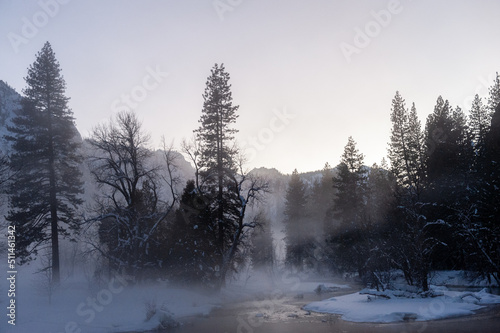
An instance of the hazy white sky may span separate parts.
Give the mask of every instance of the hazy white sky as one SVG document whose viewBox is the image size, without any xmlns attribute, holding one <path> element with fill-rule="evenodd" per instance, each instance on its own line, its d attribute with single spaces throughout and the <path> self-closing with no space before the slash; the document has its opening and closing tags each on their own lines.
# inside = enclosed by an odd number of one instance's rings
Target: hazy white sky
<svg viewBox="0 0 500 333">
<path fill-rule="evenodd" d="M 164 1 L 46 0 L 34 1 L 0 0 L 0 77 L 21 93 L 28 67 L 46 41 L 50 41 L 62 68 L 78 128 L 85 137 L 93 126 L 108 119 L 117 110 L 132 106 L 154 140 L 152 146 L 157 148 L 162 135 L 178 144 L 198 127 L 206 79 L 214 63 L 223 63 L 231 76 L 234 103 L 240 105 L 237 138 L 248 154 L 250 167 L 274 167 L 286 173 L 321 169 L 327 160 L 333 166 L 338 163 L 349 134 L 353 136 L 368 165 L 379 161 L 385 156 L 390 133 L 390 107 L 395 91 L 399 90 L 409 106 L 415 101 L 423 126 L 439 94 L 455 105 L 468 107 L 475 92 L 485 97 L 495 72 L 500 70 L 500 1 L 439 1 L 423 0 L 363 1 L 341 0 L 202 0 Z"/>
</svg>

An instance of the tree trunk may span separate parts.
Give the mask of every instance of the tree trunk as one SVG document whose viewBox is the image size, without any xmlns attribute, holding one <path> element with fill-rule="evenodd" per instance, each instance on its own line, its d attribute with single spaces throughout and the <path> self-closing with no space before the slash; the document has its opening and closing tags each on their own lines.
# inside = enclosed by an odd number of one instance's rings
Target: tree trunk
<svg viewBox="0 0 500 333">
<path fill-rule="evenodd" d="M 223 252 L 222 259 L 222 265 L 220 271 L 220 279 L 217 288 L 219 290 L 226 285 L 225 284 L 227 273 L 230 267 L 237 249 L 243 230 L 243 225 L 241 221 L 234 237 L 231 247 L 228 252 L 226 257 Z"/>
<path fill-rule="evenodd" d="M 50 107 L 50 103 L 48 103 L 48 121 L 49 143 L 48 141 L 49 149 L 49 171 L 49 192 L 51 223 L 51 234 L 52 256 L 52 283 L 55 285 L 59 284 L 60 280 L 60 273 L 59 250 L 58 236 L 57 195 L 55 160 L 55 156 L 53 139 L 52 116 Z"/>
<path fill-rule="evenodd" d="M 57 211 L 55 205 L 53 209 L 51 206 L 51 231 L 52 253 L 52 283 L 55 285 L 59 284 L 60 280 L 60 270 L 59 255 L 58 232 L 58 224 Z"/>
<path fill-rule="evenodd" d="M 218 209 L 217 213 L 218 225 L 218 238 L 220 252 L 221 256 L 220 269 L 222 274 L 224 262 L 224 223 L 223 190 L 223 179 L 224 175 L 223 168 L 223 162 L 222 153 L 223 149 L 222 130 L 222 116 L 220 112 L 218 112 L 217 129 L 217 162 L 218 184 L 218 193 L 217 197 Z"/>
<path fill-rule="evenodd" d="M 52 142 L 49 143 L 50 156 L 49 157 L 49 168 L 50 198 L 51 231 L 52 260 L 52 284 L 59 284 L 60 280 L 60 270 L 59 255 L 58 232 L 58 227 L 57 204 L 56 187 L 55 170 L 54 163 Z"/>
</svg>

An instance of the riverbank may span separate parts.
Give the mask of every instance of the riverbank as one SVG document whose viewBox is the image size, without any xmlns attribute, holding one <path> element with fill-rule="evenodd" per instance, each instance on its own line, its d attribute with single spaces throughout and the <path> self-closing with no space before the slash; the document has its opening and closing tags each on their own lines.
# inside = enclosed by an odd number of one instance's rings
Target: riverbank
<svg viewBox="0 0 500 333">
<path fill-rule="evenodd" d="M 328 332 L 418 332 L 432 333 L 457 332 L 468 332 L 497 333 L 500 328 L 500 305 L 490 305 L 479 310 L 473 315 L 429 321 L 410 321 L 391 323 L 359 323 L 342 320 L 339 315 L 316 313 L 302 310 L 303 306 L 309 303 L 325 297 L 312 292 L 303 295 L 303 299 L 295 296 L 285 296 L 281 298 L 273 298 L 256 300 L 239 303 L 228 304 L 212 311 L 211 315 L 204 317 L 192 317 L 182 318 L 183 325 L 173 332 L 180 333 L 222 332 L 269 333 L 285 332 L 292 333 L 315 332 L 319 333 Z M 347 291 L 340 291 L 326 296 L 333 297 L 344 295 Z M 270 310 L 274 311 L 272 315 L 266 315 Z"/>
</svg>

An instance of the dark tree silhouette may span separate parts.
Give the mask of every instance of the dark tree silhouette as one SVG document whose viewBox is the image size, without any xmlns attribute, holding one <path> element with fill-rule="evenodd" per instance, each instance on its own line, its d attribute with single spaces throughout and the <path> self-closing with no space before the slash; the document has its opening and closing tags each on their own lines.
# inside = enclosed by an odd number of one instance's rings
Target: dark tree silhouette
<svg viewBox="0 0 500 333">
<path fill-rule="evenodd" d="M 72 111 L 67 106 L 68 99 L 65 95 L 65 84 L 59 64 L 48 41 L 37 55 L 36 61 L 29 67 L 26 79 L 27 87 L 24 91 L 25 96 L 22 101 L 22 108 L 12 120 L 13 125 L 7 128 L 12 134 L 6 138 L 12 142 L 11 168 L 15 171 L 9 190 L 10 198 L 10 208 L 7 219 L 16 226 L 18 236 L 17 247 L 18 255 L 23 262 L 29 261 L 41 246 L 50 240 L 52 256 L 52 282 L 57 284 L 60 280 L 59 247 L 59 234 L 69 235 L 68 228 L 76 229 L 78 225 L 75 219 L 75 211 L 82 201 L 79 195 L 82 193 L 81 173 L 79 169 L 81 158 L 78 154 L 81 139 L 75 127 Z"/>
</svg>

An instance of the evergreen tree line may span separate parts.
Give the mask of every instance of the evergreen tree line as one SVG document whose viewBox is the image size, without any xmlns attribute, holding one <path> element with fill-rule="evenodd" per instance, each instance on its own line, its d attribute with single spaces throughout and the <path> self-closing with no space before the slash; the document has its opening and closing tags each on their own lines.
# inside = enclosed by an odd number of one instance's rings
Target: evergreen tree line
<svg viewBox="0 0 500 333">
<path fill-rule="evenodd" d="M 180 179 L 177 165 L 180 154 L 164 143 L 162 150 L 152 151 L 149 138 L 134 112 L 119 113 L 107 123 L 96 126 L 88 138 L 82 140 L 77 132 L 65 92 L 66 85 L 51 45 L 47 42 L 29 68 L 20 108 L 7 127 L 9 134 L 5 138 L 10 147 L 9 155 L 0 159 L 1 183 L 10 201 L 6 221 L 16 227 L 16 255 L 21 265 L 47 253 L 51 254 L 48 266 L 53 285 L 60 282 L 60 239 L 64 237 L 79 242 L 85 250 L 83 254 L 100 257 L 104 270 L 132 275 L 140 279 L 157 277 L 221 288 L 229 276 L 252 258 L 254 266 L 267 266 L 274 258 L 269 222 L 260 214 L 251 214 L 248 209 L 269 191 L 269 183 L 246 170 L 235 140 L 238 105 L 233 105 L 229 76 L 223 65 L 214 65 L 206 83 L 200 120 L 192 140 L 182 142 L 182 151 L 194 167 L 195 177 L 187 181 Z M 486 102 L 476 95 L 468 115 L 439 96 L 423 130 L 413 103 L 409 110 L 398 91 L 392 101 L 391 114 L 392 127 L 388 153 L 389 166 L 384 160 L 380 165 L 366 166 L 353 138 L 349 138 L 338 166 L 333 168 L 326 164 L 319 179 L 309 188 L 295 169 L 291 176 L 285 199 L 286 264 L 291 268 L 356 274 L 378 288 L 387 286 L 392 269 L 401 269 L 408 283 L 427 291 L 429 272 L 434 269 L 465 269 L 498 282 L 500 275 L 499 222 L 500 196 L 500 80 L 498 73 Z M 84 200 L 84 188 L 96 187 L 94 198 Z M 90 172 L 92 184 L 83 185 L 82 172 Z"/>
<path fill-rule="evenodd" d="M 150 147 L 150 137 L 144 131 L 136 115 L 132 112 L 119 113 L 107 123 L 96 126 L 88 138 L 82 141 L 74 125 L 74 119 L 65 94 L 66 85 L 51 45 L 47 41 L 29 69 L 21 106 L 7 128 L 10 134 L 5 137 L 11 148 L 9 156 L 1 159 L 1 167 L 10 177 L 1 177 L 9 199 L 9 207 L 6 219 L 16 230 L 16 255 L 20 264 L 27 263 L 43 254 L 51 254 L 47 269 L 51 274 L 51 283 L 56 286 L 60 281 L 59 239 L 63 237 L 78 241 L 84 250 L 82 254 L 101 259 L 103 270 L 128 274 L 140 279 L 161 277 L 172 280 L 199 284 L 219 290 L 229 276 L 247 257 L 250 231 L 262 224 L 259 216 L 251 217 L 246 209 L 268 191 L 268 184 L 261 179 L 245 172 L 242 158 L 234 141 L 235 127 L 238 107 L 232 101 L 230 78 L 223 65 L 215 64 L 207 80 L 199 128 L 195 130 L 193 142 L 183 142 L 182 150 L 195 166 L 195 178 L 186 182 L 179 177 L 177 161 L 180 154 L 164 143 L 163 148 L 155 152 Z M 82 173 L 87 170 L 92 177 L 92 184 L 87 184 L 85 188 L 95 187 L 94 199 L 85 201 Z"/>
<path fill-rule="evenodd" d="M 289 266 L 300 269 L 328 269 L 338 273 L 356 273 L 364 281 L 378 288 L 385 288 L 390 280 L 390 272 L 395 269 L 402 271 L 408 284 L 427 291 L 430 271 L 436 269 L 452 269 L 465 270 L 473 277 L 481 277 L 500 282 L 500 166 L 500 78 L 498 72 L 486 102 L 476 94 L 467 116 L 460 107 L 453 108 L 448 101 L 439 96 L 432 114 L 428 116 L 423 130 L 414 103 L 409 110 L 402 96 L 397 91 L 393 100 L 390 114 L 392 126 L 388 152 L 389 167 L 384 159 L 381 165 L 366 166 L 353 138 L 349 138 L 340 162 L 335 169 L 325 164 L 321 178 L 308 189 L 295 169 L 289 182 L 284 213 L 287 249 L 286 261 Z"/>
</svg>

